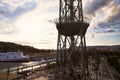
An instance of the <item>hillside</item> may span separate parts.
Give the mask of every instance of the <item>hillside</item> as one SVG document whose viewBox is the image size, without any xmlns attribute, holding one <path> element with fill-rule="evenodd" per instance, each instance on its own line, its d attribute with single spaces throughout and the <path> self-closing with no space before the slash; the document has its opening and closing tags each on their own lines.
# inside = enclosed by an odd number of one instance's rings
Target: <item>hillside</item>
<svg viewBox="0 0 120 80">
<path fill-rule="evenodd" d="M 22 52 L 29 53 L 43 53 L 47 52 L 47 53 L 51 51 L 49 50 L 45 50 L 43 49 L 39 50 L 41 49 L 37 49 L 33 47 L 19 44 L 17 44 L 9 42 L 0 42 L 0 52 L 8 52 L 8 51 L 12 52 L 16 51 L 17 53 L 18 50 Z"/>
<path fill-rule="evenodd" d="M 120 45 L 113 45 L 111 46 L 87 46 L 88 50 L 90 48 L 94 48 L 102 50 L 109 50 L 107 49 L 116 50 L 120 50 Z"/>
</svg>

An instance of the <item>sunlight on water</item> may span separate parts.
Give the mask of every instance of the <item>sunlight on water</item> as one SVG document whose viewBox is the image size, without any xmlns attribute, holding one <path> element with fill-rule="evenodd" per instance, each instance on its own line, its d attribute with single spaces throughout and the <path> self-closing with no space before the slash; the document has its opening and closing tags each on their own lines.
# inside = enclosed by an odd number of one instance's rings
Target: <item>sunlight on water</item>
<svg viewBox="0 0 120 80">
<path fill-rule="evenodd" d="M 46 66 L 46 64 L 40 64 L 42 65 L 37 65 L 33 67 L 26 68 L 18 70 L 21 71 L 19 72 L 23 71 L 35 69 Z M 32 63 L 27 63 L 30 64 Z M 26 63 L 25 62 L 25 64 L 26 64 Z"/>
<path fill-rule="evenodd" d="M 26 68 L 18 70 L 21 71 L 19 72 L 23 71 L 35 69 L 40 67 L 38 64 L 37 66 Z"/>
</svg>

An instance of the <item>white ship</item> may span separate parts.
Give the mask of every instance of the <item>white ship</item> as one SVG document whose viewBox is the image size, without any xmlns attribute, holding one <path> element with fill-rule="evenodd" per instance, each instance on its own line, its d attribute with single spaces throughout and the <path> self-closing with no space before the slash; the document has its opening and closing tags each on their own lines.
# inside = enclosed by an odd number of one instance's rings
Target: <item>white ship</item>
<svg viewBox="0 0 120 80">
<path fill-rule="evenodd" d="M 22 52 L 8 52 L 6 53 L 0 53 L 0 62 L 9 62 L 10 61 L 15 62 L 28 61 L 30 60 L 30 57 L 26 55 L 25 57 Z"/>
</svg>

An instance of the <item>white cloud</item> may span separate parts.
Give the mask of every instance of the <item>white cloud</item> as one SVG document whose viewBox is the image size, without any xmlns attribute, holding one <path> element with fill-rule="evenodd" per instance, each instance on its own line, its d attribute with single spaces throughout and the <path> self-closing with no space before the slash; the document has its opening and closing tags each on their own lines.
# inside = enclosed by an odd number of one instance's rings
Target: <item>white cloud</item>
<svg viewBox="0 0 120 80">
<path fill-rule="evenodd" d="M 44 0 L 42 1 L 43 0 L 39 1 L 41 0 L 36 0 L 38 5 L 37 6 L 35 9 L 22 15 L 13 22 L 15 26 L 17 26 L 18 27 L 20 32 L 17 35 L 16 33 L 16 37 L 14 35 L 14 39 L 15 38 L 18 38 L 13 40 L 10 39 L 9 41 L 21 42 L 22 44 L 33 45 L 38 48 L 38 47 L 40 48 L 44 48 L 44 46 L 50 46 L 50 45 L 54 46 L 50 48 L 54 48 L 53 47 L 55 48 L 56 48 L 56 44 L 55 42 L 57 38 L 57 31 L 55 25 L 55 24 L 49 22 L 48 20 L 53 20 L 58 17 L 58 12 L 54 12 L 50 13 L 50 12 L 46 10 L 49 9 L 47 8 L 51 9 L 55 7 L 50 8 L 49 7 L 51 7 L 51 5 L 53 6 L 57 4 L 55 4 L 53 5 L 51 1 L 49 2 L 49 0 L 47 4 L 46 3 Z M 47 42 L 42 42 L 45 40 L 47 40 Z M 6 39 L 5 36 L 4 38 Z M 44 4 L 44 8 L 43 6 Z M 50 33 L 52 34 L 49 34 Z M 49 3 L 49 5 L 48 4 Z"/>
<path fill-rule="evenodd" d="M 59 5 L 59 0 L 2 0 L 11 6 L 10 10 L 13 12 L 15 10 L 19 7 L 25 7 L 24 8 L 24 10 L 22 9 L 23 10 L 22 13 L 18 15 L 13 14 L 15 15 L 12 17 L 17 16 L 18 16 L 17 18 L 15 17 L 13 20 L 11 17 L 5 18 L 4 23 L 8 23 L 7 22 L 11 24 L 10 26 L 13 26 L 14 24 L 14 27 L 10 27 L 9 30 L 7 29 L 3 31 L 11 32 L 9 31 L 13 32 L 15 31 L 17 32 L 13 34 L 9 36 L 10 35 L 4 34 L 0 34 L 0 39 L 4 41 L 4 40 L 8 41 L 21 43 L 24 44 L 32 45 L 38 48 L 56 48 L 57 38 L 57 30 L 55 24 L 53 23 L 48 22 L 49 20 L 53 20 L 57 18 L 58 18 L 59 12 L 58 13 Z M 110 6 L 104 6 L 104 8 L 100 6 L 94 10 L 92 11 L 95 11 L 95 16 L 92 16 L 92 21 L 90 26 L 88 30 L 89 37 L 91 34 L 90 30 L 93 30 L 94 27 L 95 29 L 97 25 L 102 22 L 105 21 L 110 18 L 111 19 L 110 15 L 111 16 L 115 16 L 113 15 L 119 14 L 117 12 L 113 14 L 112 13 L 113 9 L 116 9 L 113 6 L 113 4 L 106 4 Z M 86 5 L 90 4 L 86 2 L 96 1 L 94 0 L 83 0 L 83 7 L 85 10 L 85 5 Z M 27 6 L 22 6 L 28 3 L 31 3 Z M 35 6 L 30 6 L 34 3 L 36 3 Z M 3 21 L 2 23 L 0 19 L 0 24 L 3 24 Z M 25 9 L 28 12 L 24 12 Z M 110 31 L 112 31 L 110 27 L 109 30 Z M 107 27 L 107 29 L 105 31 L 109 29 Z M 98 8 L 101 7 L 100 9 Z M 111 7 L 110 9 L 108 8 Z M 4 29 L 6 28 L 5 26 Z M 21 9 L 19 10 L 21 11 Z M 93 32 L 91 33 L 93 34 Z M 31 10 L 28 10 L 29 9 Z M 14 28 L 15 27 L 17 28 Z"/>
</svg>

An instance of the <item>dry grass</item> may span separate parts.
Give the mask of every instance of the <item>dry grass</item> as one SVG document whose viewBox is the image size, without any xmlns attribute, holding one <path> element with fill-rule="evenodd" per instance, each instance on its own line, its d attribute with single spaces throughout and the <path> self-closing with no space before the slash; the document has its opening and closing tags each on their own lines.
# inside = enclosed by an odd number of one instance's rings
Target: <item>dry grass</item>
<svg viewBox="0 0 120 80">
<path fill-rule="evenodd" d="M 0 80 L 7 80 L 8 79 L 9 80 L 17 77 L 17 74 L 15 73 L 10 73 L 8 76 L 7 72 L 0 72 Z"/>
</svg>

